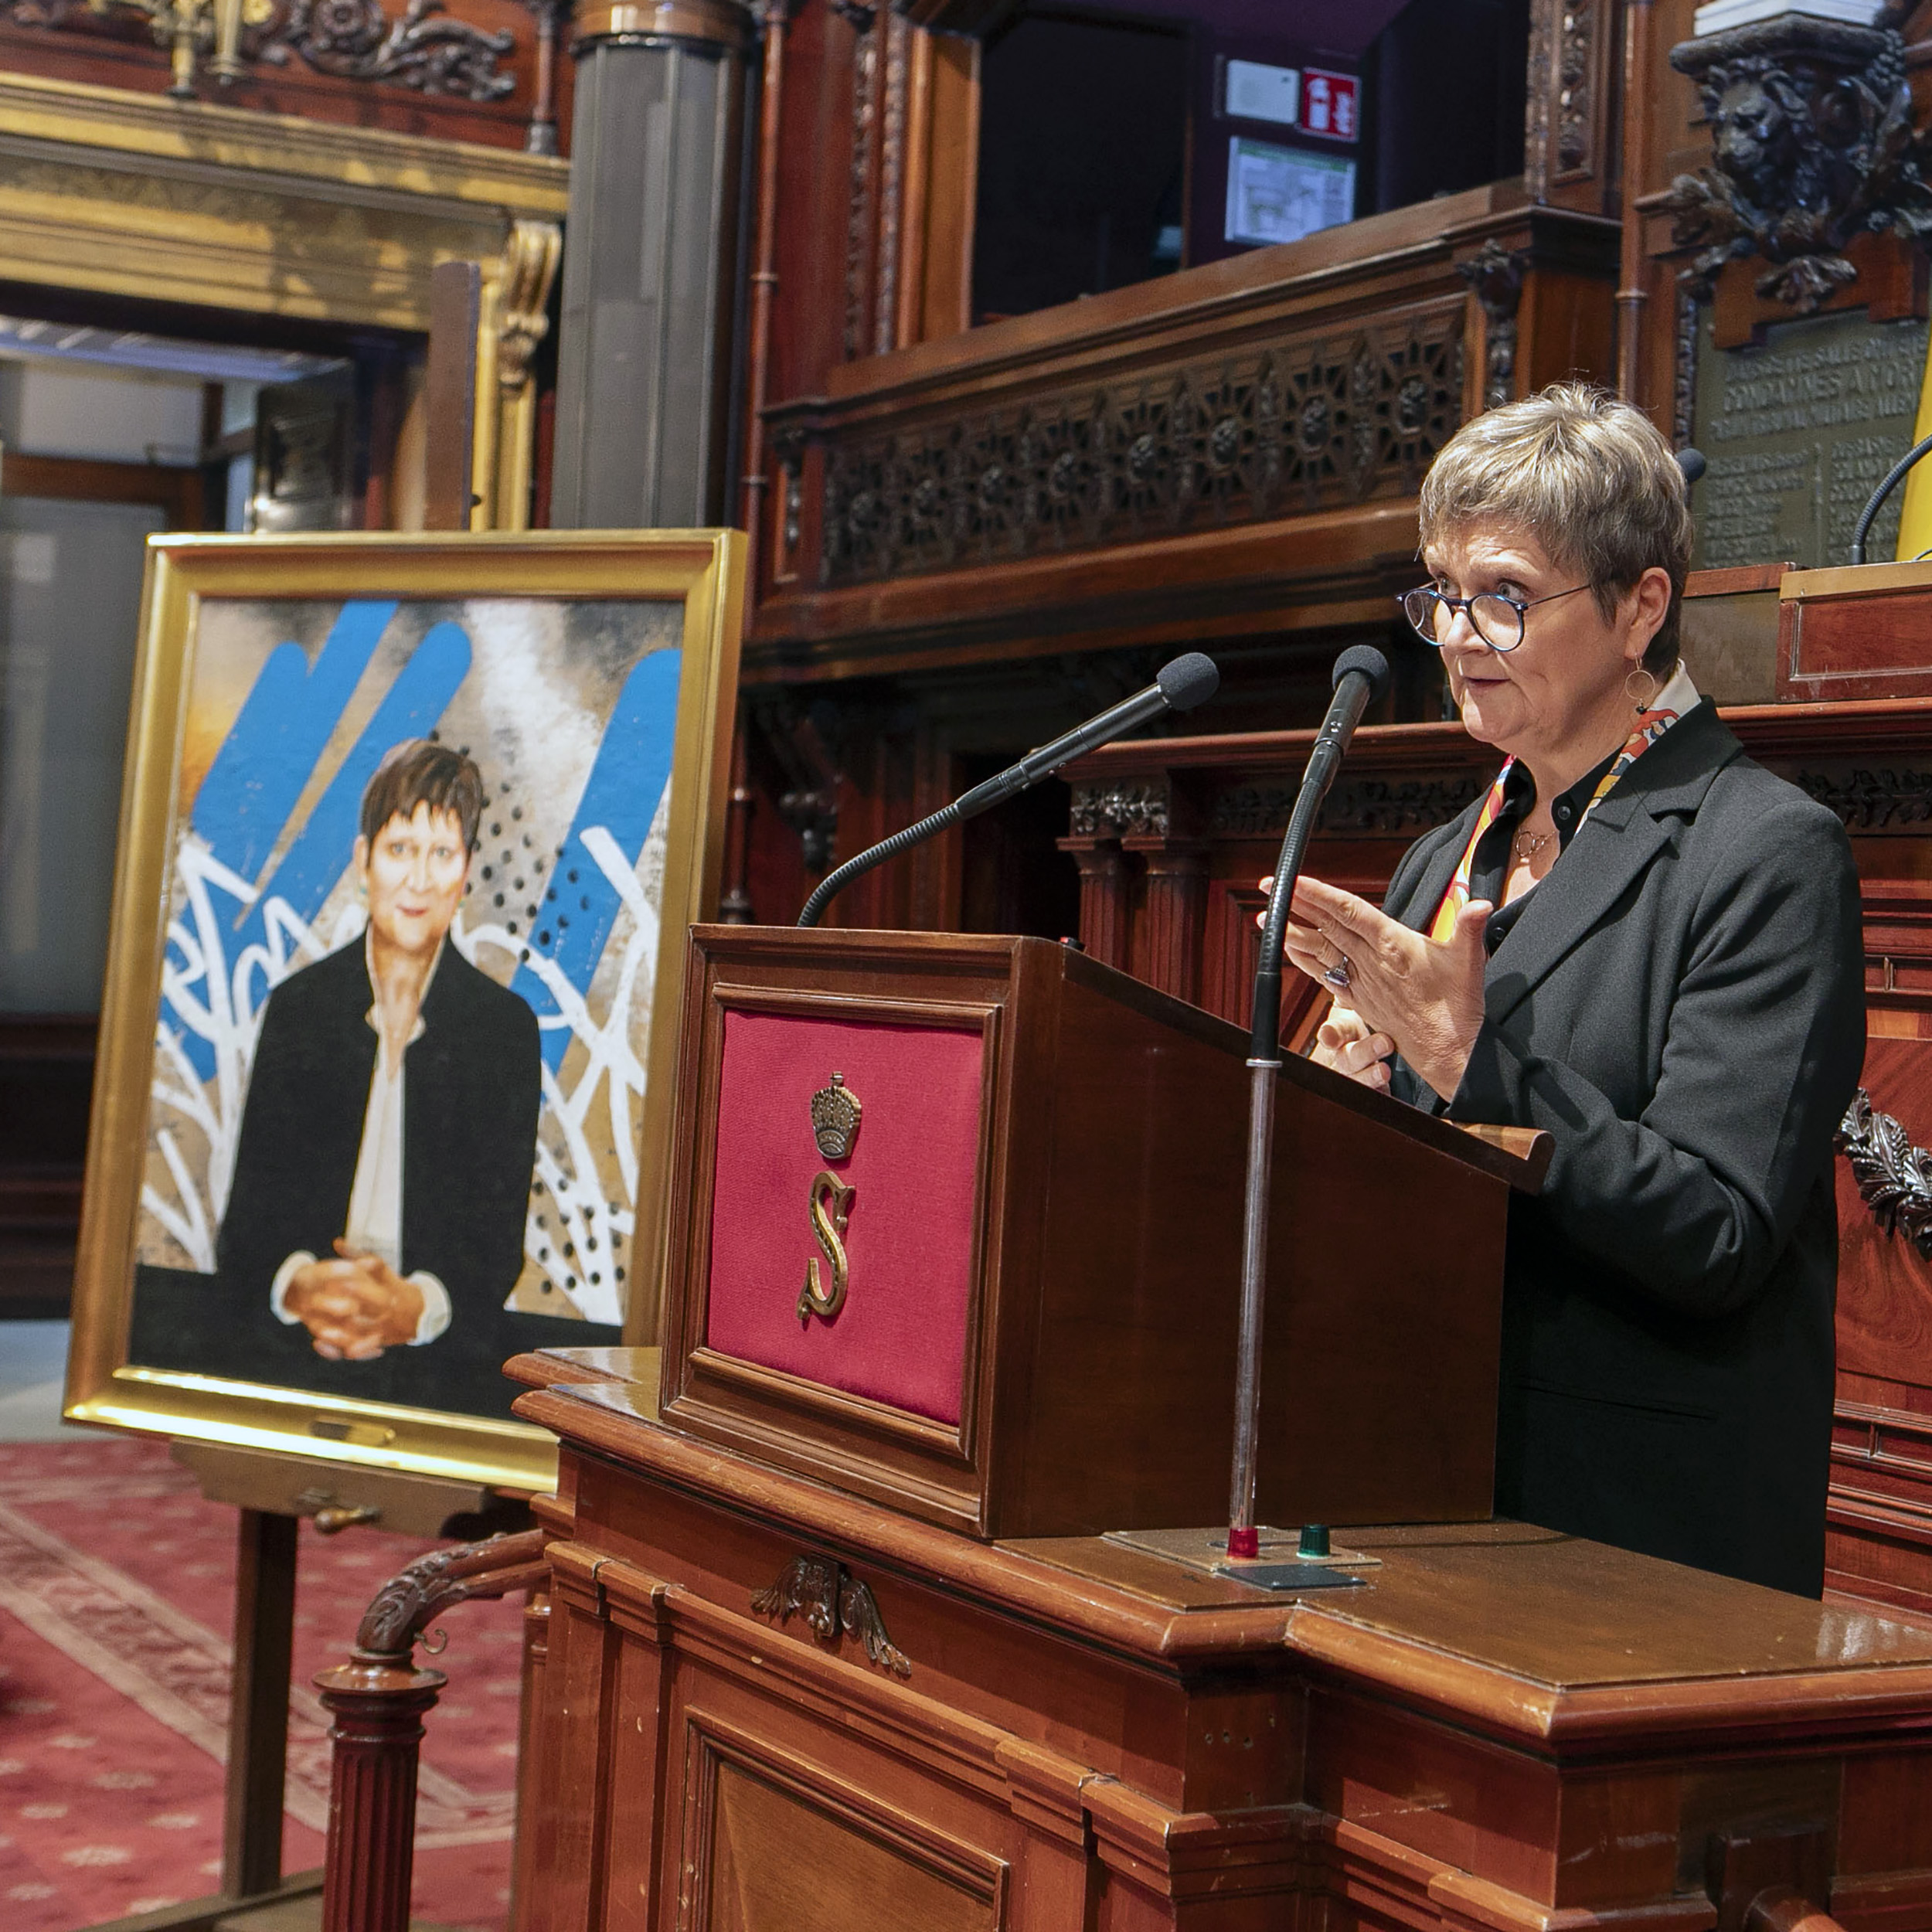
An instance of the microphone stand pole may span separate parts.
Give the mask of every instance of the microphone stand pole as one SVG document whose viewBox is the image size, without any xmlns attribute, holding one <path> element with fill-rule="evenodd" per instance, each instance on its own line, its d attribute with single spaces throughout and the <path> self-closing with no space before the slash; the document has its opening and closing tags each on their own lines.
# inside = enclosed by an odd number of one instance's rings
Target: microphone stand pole
<svg viewBox="0 0 1932 1932">
<path fill-rule="evenodd" d="M 1353 669 L 1339 680 L 1336 696 L 1315 743 L 1287 828 L 1273 884 L 1254 987 L 1249 1058 L 1250 1114 L 1243 1216 L 1236 1393 L 1227 1549 L 1231 1558 L 1253 1558 L 1259 1554 L 1258 1530 L 1254 1522 L 1260 1389 L 1260 1368 L 1269 1231 L 1269 1205 L 1277 1083 L 1282 1063 L 1279 1038 L 1284 932 L 1306 846 L 1350 738 L 1372 692 L 1369 676 Z"/>
</svg>

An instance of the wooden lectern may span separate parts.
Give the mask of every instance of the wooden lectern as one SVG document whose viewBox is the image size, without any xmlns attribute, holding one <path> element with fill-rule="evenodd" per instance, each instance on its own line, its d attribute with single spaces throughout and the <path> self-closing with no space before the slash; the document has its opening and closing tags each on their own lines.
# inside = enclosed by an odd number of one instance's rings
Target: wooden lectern
<svg viewBox="0 0 1932 1932">
<path fill-rule="evenodd" d="M 699 927 L 686 987 L 665 1347 L 519 1356 L 518 1413 L 560 1437 L 560 1492 L 533 1506 L 553 1538 L 548 1651 L 536 1661 L 517 1932 L 1778 1932 L 1818 1907 L 1810 1932 L 1927 1932 L 1932 1927 L 1932 1632 L 1488 1518 L 1504 1223 L 1511 1186 L 1534 1184 L 1543 1145 L 1495 1146 L 1293 1061 L 1281 1074 L 1261 1468 L 1267 1517 L 1347 1524 L 1355 1585 L 1280 1593 L 1209 1567 L 1227 1494 L 1247 1036 L 1069 949 L 1029 939 Z"/>
<path fill-rule="evenodd" d="M 696 1437 L 944 1526 L 992 1539 L 1213 1524 L 1225 1515 L 1231 1453 L 1248 1041 L 1242 1031 L 1063 946 L 1037 939 L 715 927 L 695 929 L 685 1016 L 662 1393 L 664 1419 Z M 1272 1522 L 1465 1521 L 1490 1514 L 1504 1231 L 1510 1186 L 1535 1187 L 1541 1168 L 1529 1159 L 1293 1058 L 1285 1065 L 1275 1148 L 1260 1510 Z M 808 1267 L 829 1268 L 815 1241 L 815 1202 L 842 1189 L 843 1304 L 828 1319 L 801 1301 Z M 860 1104 L 850 1151 L 833 1160 L 814 1138 L 815 1095 L 820 1109 Z"/>
</svg>

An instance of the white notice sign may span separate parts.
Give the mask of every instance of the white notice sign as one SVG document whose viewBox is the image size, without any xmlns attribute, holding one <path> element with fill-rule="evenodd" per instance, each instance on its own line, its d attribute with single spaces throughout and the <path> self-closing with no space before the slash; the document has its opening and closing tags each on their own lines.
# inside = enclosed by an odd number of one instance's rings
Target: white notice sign
<svg viewBox="0 0 1932 1932">
<path fill-rule="evenodd" d="M 1293 127 L 1299 115 L 1300 73 L 1296 68 L 1241 60 L 1229 60 L 1225 68 L 1225 112 L 1231 117 L 1272 122 Z"/>
<path fill-rule="evenodd" d="M 1228 241 L 1264 245 L 1292 241 L 1354 219 L 1355 162 L 1235 137 L 1230 139 L 1225 238 Z"/>
</svg>

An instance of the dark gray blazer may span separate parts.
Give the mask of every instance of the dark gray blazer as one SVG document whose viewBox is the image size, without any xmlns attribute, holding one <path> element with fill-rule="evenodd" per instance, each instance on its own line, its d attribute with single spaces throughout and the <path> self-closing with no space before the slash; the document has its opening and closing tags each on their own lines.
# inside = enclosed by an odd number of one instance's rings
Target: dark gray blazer
<svg viewBox="0 0 1932 1932">
<path fill-rule="evenodd" d="M 1856 1086 L 1864 1049 L 1862 944 L 1857 883 L 1847 838 L 1834 815 L 1750 760 L 1707 699 L 1642 757 L 1579 830 L 1490 959 L 1485 1023 L 1450 1117 L 1547 1129 L 1555 1151 L 1541 1199 L 1513 1198 L 1509 1233 L 1496 1500 L 1498 1513 L 1815 1597 L 1821 1593 L 1833 1383 L 1836 1242 L 1832 1135 Z M 1478 806 L 1406 852 L 1384 899 L 1391 917 L 1426 929 L 1457 865 Z M 1396 1065 L 1397 1096 L 1443 1111 L 1411 1070 Z"/>
</svg>

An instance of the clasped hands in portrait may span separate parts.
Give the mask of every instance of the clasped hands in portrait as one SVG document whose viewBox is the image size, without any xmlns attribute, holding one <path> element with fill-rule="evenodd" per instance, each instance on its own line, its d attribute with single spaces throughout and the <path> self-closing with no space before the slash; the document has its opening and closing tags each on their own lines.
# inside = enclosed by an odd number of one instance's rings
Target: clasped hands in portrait
<svg viewBox="0 0 1932 1932">
<path fill-rule="evenodd" d="M 328 1360 L 371 1360 L 387 1347 L 406 1345 L 415 1340 L 425 1311 L 423 1287 L 400 1275 L 379 1254 L 354 1248 L 345 1239 L 336 1240 L 334 1258 L 311 1260 L 297 1268 L 282 1297 L 282 1309 L 308 1330 L 315 1352 Z"/>
</svg>

